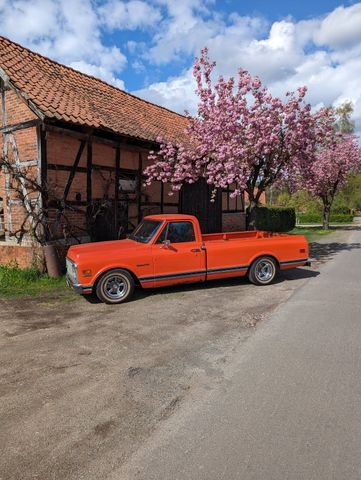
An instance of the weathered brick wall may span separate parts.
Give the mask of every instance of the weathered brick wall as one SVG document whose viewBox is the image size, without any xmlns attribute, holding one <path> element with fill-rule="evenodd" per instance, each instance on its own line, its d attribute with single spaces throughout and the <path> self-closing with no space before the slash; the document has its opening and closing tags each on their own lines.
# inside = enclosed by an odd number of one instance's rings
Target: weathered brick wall
<svg viewBox="0 0 361 480">
<path fill-rule="evenodd" d="M 28 106 L 24 100 L 17 93 L 12 90 L 5 90 L 6 116 L 6 125 L 13 125 L 27 121 L 32 120 L 38 118 L 35 114 Z M 3 120 L 0 113 L 1 124 L 3 124 Z"/>
<path fill-rule="evenodd" d="M 44 261 L 43 252 L 41 247 L 32 246 L 18 245 L 8 242 L 0 242 L 0 264 L 3 265 L 17 265 L 21 268 L 25 268 L 35 264 L 41 271 L 44 266 Z"/>
<path fill-rule="evenodd" d="M 14 162 L 17 156 L 21 163 L 28 162 L 23 168 L 31 178 L 38 179 L 38 146 L 37 131 L 36 126 L 24 129 L 14 131 L 0 136 L 0 151 L 2 156 L 5 152 L 4 143 L 6 141 L 8 156 L 9 160 Z M 24 207 L 17 193 L 18 186 L 9 176 L 7 177 L 2 169 L 0 172 L 0 198 L 2 199 L 5 231 L 7 240 L 11 242 L 15 241 L 10 234 L 17 231 L 21 226 L 26 216 Z M 15 125 L 27 121 L 36 119 L 36 115 L 32 112 L 23 99 L 18 96 L 12 89 L 5 91 L 5 118 L 2 117 L 2 107 L 0 110 L 0 125 L 3 126 Z M 5 256 L 4 249 L 1 247 L 0 253 Z M 29 199 L 34 198 L 34 194 L 30 193 Z M 6 190 L 7 181 L 10 188 Z"/>
</svg>

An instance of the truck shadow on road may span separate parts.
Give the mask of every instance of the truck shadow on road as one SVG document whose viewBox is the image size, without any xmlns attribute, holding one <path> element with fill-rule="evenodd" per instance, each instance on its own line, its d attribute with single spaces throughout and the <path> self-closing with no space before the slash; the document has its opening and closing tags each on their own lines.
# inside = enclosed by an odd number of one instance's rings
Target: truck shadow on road
<svg viewBox="0 0 361 480">
<path fill-rule="evenodd" d="M 172 293 L 179 293 L 200 290 L 209 290 L 221 288 L 227 288 L 239 286 L 242 286 L 246 288 L 255 289 L 255 294 L 257 289 L 263 287 L 258 287 L 250 283 L 246 277 L 234 277 L 234 278 L 215 280 L 199 283 L 193 283 L 148 289 L 136 288 L 133 297 L 126 303 L 129 303 L 152 296 Z M 308 268 L 302 268 L 298 268 L 281 271 L 274 280 L 272 284 L 277 284 L 288 281 L 311 278 L 319 275 L 319 272 Z M 96 304 L 102 302 L 94 295 L 85 295 L 82 297 L 90 303 Z"/>
<path fill-rule="evenodd" d="M 350 251 L 356 249 L 361 249 L 361 243 L 340 243 L 342 242 L 322 243 L 314 242 L 310 244 L 310 258 L 314 259 L 322 263 L 331 259 L 338 253 L 342 251 Z"/>
<path fill-rule="evenodd" d="M 134 300 L 144 298 L 152 295 L 172 293 L 172 292 L 177 293 L 200 290 L 209 290 L 221 288 L 228 288 L 240 286 L 251 289 L 255 289 L 255 295 L 257 289 L 263 287 L 258 287 L 250 283 L 246 277 L 235 277 L 233 278 L 207 281 L 203 283 L 198 283 L 186 284 L 164 287 L 154 289 L 144 290 L 140 288 L 135 291 Z M 297 268 L 279 272 L 279 273 L 272 283 L 277 284 L 287 281 L 310 278 L 318 276 L 320 272 L 306 268 Z"/>
</svg>

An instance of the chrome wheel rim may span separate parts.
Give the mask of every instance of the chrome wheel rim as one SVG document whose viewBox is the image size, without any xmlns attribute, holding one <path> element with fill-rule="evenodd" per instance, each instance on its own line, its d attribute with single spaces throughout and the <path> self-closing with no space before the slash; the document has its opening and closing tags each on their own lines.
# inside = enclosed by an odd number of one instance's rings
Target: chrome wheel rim
<svg viewBox="0 0 361 480">
<path fill-rule="evenodd" d="M 266 282 L 272 279 L 274 275 L 274 267 L 273 263 L 267 260 L 263 260 L 259 262 L 258 263 L 256 267 L 255 272 L 257 279 L 261 282 Z"/>
<path fill-rule="evenodd" d="M 126 279 L 120 275 L 112 275 L 106 279 L 103 289 L 105 294 L 108 298 L 113 299 L 113 300 L 123 298 L 127 293 L 129 289 L 128 283 Z"/>
</svg>

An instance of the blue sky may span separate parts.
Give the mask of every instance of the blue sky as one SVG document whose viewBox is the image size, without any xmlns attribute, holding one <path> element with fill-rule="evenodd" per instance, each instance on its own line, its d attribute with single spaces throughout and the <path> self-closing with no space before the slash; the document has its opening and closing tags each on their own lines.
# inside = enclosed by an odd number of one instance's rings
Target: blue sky
<svg viewBox="0 0 361 480">
<path fill-rule="evenodd" d="M 335 0 L 316 0 L 312 1 L 308 0 L 256 0 L 248 1 L 226 0 L 216 2 L 216 6 L 229 12 L 236 11 L 243 15 L 263 15 L 272 21 L 279 20 L 291 15 L 294 19 L 298 20 L 311 18 L 329 13 L 337 7 L 341 5 L 347 6 L 357 2 L 351 1 L 342 2 Z"/>
<path fill-rule="evenodd" d="M 361 130 L 361 2 L 324 0 L 305 1 L 263 0 L 244 1 L 226 0 L 0 0 L 0 33 L 36 51 L 154 102 L 178 111 L 196 111 L 196 100 L 191 69 L 194 57 L 204 45 L 209 47 L 211 57 L 217 61 L 217 72 L 227 76 L 234 75 L 239 67 L 246 68 L 254 75 L 258 75 L 274 94 L 283 95 L 286 90 L 292 90 L 305 83 L 309 88 L 308 99 L 316 108 L 322 105 L 337 105 L 346 100 L 353 101 L 357 126 Z"/>
</svg>

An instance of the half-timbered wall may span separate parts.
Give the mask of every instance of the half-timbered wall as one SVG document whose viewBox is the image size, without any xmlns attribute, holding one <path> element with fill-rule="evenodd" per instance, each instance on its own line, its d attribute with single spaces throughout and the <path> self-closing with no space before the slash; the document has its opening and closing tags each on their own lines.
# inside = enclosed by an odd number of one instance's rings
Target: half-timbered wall
<svg viewBox="0 0 361 480">
<path fill-rule="evenodd" d="M 51 229 L 50 239 L 61 239 L 75 235 L 82 241 L 120 238 L 133 229 L 145 215 L 160 213 L 178 213 L 181 207 L 178 193 L 170 195 L 170 185 L 155 182 L 145 188 L 142 172 L 149 165 L 148 154 L 150 148 L 140 142 L 131 141 L 91 130 L 83 131 L 70 126 L 45 124 L 16 92 L 0 84 L 0 130 L 0 153 L 27 170 L 27 174 L 47 186 L 48 195 L 40 199 L 30 194 L 28 198 L 30 202 L 38 202 L 46 208 Z M 26 215 L 26 205 L 19 199 L 9 174 L 0 170 L 0 264 L 15 258 L 22 267 L 30 263 L 36 248 L 24 239 L 21 246 L 17 245 L 13 233 L 19 229 Z M 220 196 L 223 230 L 237 230 L 245 228 L 245 219 L 243 198 L 232 199 L 228 190 Z M 101 204 L 107 204 L 109 209 L 98 216 L 90 232 L 89 227 L 89 215 Z"/>
<path fill-rule="evenodd" d="M 39 154 L 38 147 L 38 129 L 37 124 L 39 120 L 22 99 L 13 90 L 5 88 L 4 84 L 0 84 L 1 107 L 0 112 L 0 125 L 1 129 L 0 144 L 1 155 L 17 165 L 18 167 L 26 169 L 28 175 L 36 180 L 39 174 L 38 165 Z M 24 218 L 24 206 L 18 197 L 16 192 L 18 188 L 14 183 L 9 173 L 2 170 L 0 173 L 0 186 L 1 218 L 0 223 L 4 226 L 0 233 L 0 241 L 9 241 L 13 240 L 10 234 L 17 231 L 22 225 Z M 22 192 L 26 197 L 28 202 L 36 202 L 38 198 L 31 194 L 27 195 L 26 186 L 21 186 Z"/>
<path fill-rule="evenodd" d="M 62 227 L 66 220 L 56 215 L 56 207 L 62 200 L 66 206 L 64 212 L 67 222 L 71 221 L 75 229 L 73 233 L 80 237 L 87 233 L 87 210 L 91 204 L 95 213 L 98 205 L 109 203 L 109 215 L 102 219 L 97 216 L 96 227 L 99 231 L 92 237 L 99 240 L 120 237 L 133 230 L 143 216 L 156 213 L 178 213 L 178 195 L 168 196 L 169 189 L 158 181 L 145 189 L 143 171 L 148 164 L 148 149 L 129 144 L 106 140 L 91 133 L 87 135 L 48 125 L 46 129 L 47 161 L 47 181 L 49 192 L 49 207 L 54 206 L 54 212 L 49 219 L 53 226 L 53 234 L 54 238 L 62 236 Z M 114 221 L 113 229 L 109 228 Z"/>
</svg>

